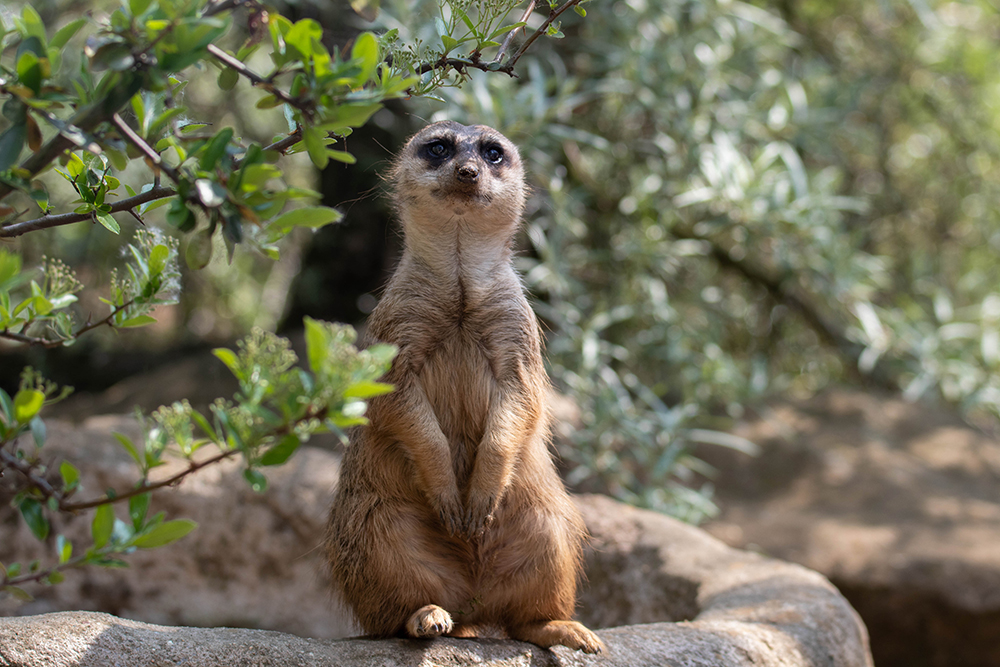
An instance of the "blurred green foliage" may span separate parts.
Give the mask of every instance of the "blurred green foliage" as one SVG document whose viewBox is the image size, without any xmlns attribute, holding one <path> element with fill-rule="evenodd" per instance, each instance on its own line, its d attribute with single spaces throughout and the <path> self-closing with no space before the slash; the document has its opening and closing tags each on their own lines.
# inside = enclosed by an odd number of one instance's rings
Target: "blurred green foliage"
<svg viewBox="0 0 1000 667">
<path fill-rule="evenodd" d="M 750 445 L 717 432 L 766 395 L 811 393 L 837 380 L 960 404 L 970 417 L 995 426 L 1000 415 L 1000 203 L 996 101 L 998 9 L 986 2 L 775 0 L 620 0 L 589 8 L 591 19 L 574 26 L 556 47 L 547 43 L 527 61 L 526 75 L 516 82 L 478 77 L 427 115 L 495 125 L 519 142 L 535 186 L 522 265 L 549 333 L 548 353 L 554 378 L 582 407 L 581 425 L 562 452 L 579 487 L 609 490 L 620 497 L 696 519 L 713 510 L 705 494 L 690 493 L 704 466 L 689 456 L 692 442 L 707 441 L 750 450 Z"/>
</svg>

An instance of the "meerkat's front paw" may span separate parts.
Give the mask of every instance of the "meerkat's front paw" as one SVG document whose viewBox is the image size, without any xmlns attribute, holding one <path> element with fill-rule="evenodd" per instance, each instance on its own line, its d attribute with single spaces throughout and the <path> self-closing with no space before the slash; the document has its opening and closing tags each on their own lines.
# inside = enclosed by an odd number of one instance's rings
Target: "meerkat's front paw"
<svg viewBox="0 0 1000 667">
<path fill-rule="evenodd" d="M 420 608 L 410 616 L 406 624 L 406 631 L 409 636 L 419 638 L 431 638 L 443 635 L 451 632 L 453 628 L 453 622 L 451 616 L 446 610 L 436 605 L 431 604 Z"/>
<path fill-rule="evenodd" d="M 479 535 L 488 527 L 493 520 L 498 503 L 496 498 L 492 496 L 486 496 L 482 497 L 470 494 L 465 511 L 463 526 L 466 534 L 471 537 Z"/>
<path fill-rule="evenodd" d="M 438 513 L 441 522 L 449 535 L 457 535 L 462 532 L 463 524 L 463 509 L 456 490 L 454 493 L 441 495 L 436 498 L 433 503 Z"/>
</svg>

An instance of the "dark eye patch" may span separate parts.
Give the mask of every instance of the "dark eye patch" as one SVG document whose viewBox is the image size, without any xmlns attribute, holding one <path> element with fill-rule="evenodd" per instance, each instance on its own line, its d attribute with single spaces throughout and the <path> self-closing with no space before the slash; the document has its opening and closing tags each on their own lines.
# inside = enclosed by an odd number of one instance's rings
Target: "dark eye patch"
<svg viewBox="0 0 1000 667">
<path fill-rule="evenodd" d="M 482 157 L 489 163 L 494 164 L 499 164 L 504 159 L 504 152 L 502 147 L 497 144 L 490 143 L 485 145 L 481 150 Z"/>
<path fill-rule="evenodd" d="M 453 142 L 446 138 L 437 138 L 429 141 L 422 145 L 418 151 L 419 156 L 433 163 L 439 163 L 444 161 L 453 156 L 455 148 Z"/>
</svg>

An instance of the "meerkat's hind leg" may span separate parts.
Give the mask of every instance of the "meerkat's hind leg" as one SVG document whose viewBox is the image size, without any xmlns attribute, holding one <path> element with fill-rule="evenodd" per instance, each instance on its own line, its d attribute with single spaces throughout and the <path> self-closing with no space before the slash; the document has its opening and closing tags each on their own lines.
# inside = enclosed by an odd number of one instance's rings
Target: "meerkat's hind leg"
<svg viewBox="0 0 1000 667">
<path fill-rule="evenodd" d="M 431 604 L 420 608 L 411 615 L 405 625 L 406 631 L 409 636 L 419 638 L 433 638 L 452 632 L 454 625 L 450 614 L 444 608 Z"/>
<path fill-rule="evenodd" d="M 509 628 L 507 630 L 508 635 L 513 639 L 530 642 L 545 648 L 556 645 L 560 645 L 593 654 L 605 652 L 605 646 L 596 634 L 577 621 L 557 620 L 550 621 L 540 621 Z"/>
</svg>

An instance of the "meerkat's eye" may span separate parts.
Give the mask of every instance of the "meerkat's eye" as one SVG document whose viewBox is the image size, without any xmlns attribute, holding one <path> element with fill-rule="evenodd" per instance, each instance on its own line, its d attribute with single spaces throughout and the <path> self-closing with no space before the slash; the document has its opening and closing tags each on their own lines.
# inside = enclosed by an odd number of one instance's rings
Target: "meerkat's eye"
<svg viewBox="0 0 1000 667">
<path fill-rule="evenodd" d="M 504 152 L 500 145 L 489 145 L 484 148 L 482 152 L 483 157 L 490 163 L 497 164 L 503 160 Z"/>
<path fill-rule="evenodd" d="M 435 140 L 426 145 L 425 148 L 426 153 L 430 158 L 439 159 L 447 157 L 450 151 L 448 146 L 443 140 Z"/>
</svg>

